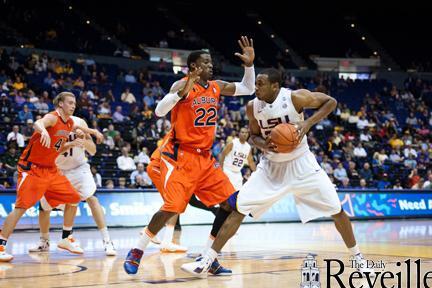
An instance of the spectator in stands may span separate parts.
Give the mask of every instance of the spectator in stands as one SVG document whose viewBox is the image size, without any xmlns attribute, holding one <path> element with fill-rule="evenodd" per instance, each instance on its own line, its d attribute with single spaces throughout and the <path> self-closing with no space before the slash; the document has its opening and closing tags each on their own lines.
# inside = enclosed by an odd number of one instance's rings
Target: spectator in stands
<svg viewBox="0 0 432 288">
<path fill-rule="evenodd" d="M 346 188 L 344 189 L 351 188 L 352 188 L 350 182 L 349 178 L 343 178 L 342 180 L 342 184 L 340 188 Z"/>
<path fill-rule="evenodd" d="M 387 189 L 391 187 L 390 185 L 392 184 L 388 181 L 388 175 L 387 173 L 383 173 L 379 180 L 378 179 L 377 188 L 380 189 Z"/>
<path fill-rule="evenodd" d="M 417 162 L 413 155 L 409 154 L 411 155 L 406 159 L 404 161 L 404 166 L 409 169 L 412 169 L 417 168 Z"/>
<path fill-rule="evenodd" d="M 109 104 L 113 102 L 115 102 L 115 96 L 114 96 L 112 91 L 110 88 L 104 95 L 104 96 L 100 98 L 100 102 L 107 102 Z"/>
<path fill-rule="evenodd" d="M 153 107 L 155 105 L 155 101 L 153 96 L 153 92 L 150 90 L 147 94 L 143 94 L 145 95 L 143 98 L 144 103 L 149 107 Z M 145 89 L 144 87 L 143 91 Z"/>
<path fill-rule="evenodd" d="M 369 131 L 370 130 L 362 130 L 361 134 L 360 135 L 360 141 L 364 142 L 368 142 L 372 141 L 372 137 Z"/>
<path fill-rule="evenodd" d="M 112 180 L 107 180 L 105 183 L 105 188 L 108 189 L 114 189 L 114 181 Z"/>
<path fill-rule="evenodd" d="M 324 155 L 321 165 L 322 169 L 328 174 L 333 174 L 333 168 L 327 155 Z"/>
<path fill-rule="evenodd" d="M 341 181 L 348 176 L 346 171 L 341 162 L 339 162 L 337 168 L 335 169 L 334 170 L 333 174 L 335 178 L 339 181 Z"/>
<path fill-rule="evenodd" d="M 150 162 L 150 157 L 148 155 L 148 148 L 146 147 L 142 147 L 142 151 L 135 157 L 135 163 L 142 163 L 148 165 Z"/>
<path fill-rule="evenodd" d="M 360 169 L 358 173 L 360 177 L 364 179 L 369 183 L 372 181 L 373 181 L 373 173 L 371 169 L 370 168 L 370 164 L 366 162 L 366 163 L 363 164 L 363 167 L 364 168 Z"/>
<path fill-rule="evenodd" d="M 7 141 L 8 143 L 15 142 L 17 145 L 17 147 L 22 148 L 25 146 L 25 141 L 24 137 L 19 131 L 19 126 L 14 124 L 13 129 L 7 136 Z"/>
<path fill-rule="evenodd" d="M 366 180 L 362 178 L 361 180 L 360 178 L 359 184 L 359 188 L 362 189 L 366 189 L 370 188 L 368 186 L 368 184 Z"/>
<path fill-rule="evenodd" d="M 125 189 L 127 188 L 126 185 L 127 182 L 125 177 L 119 177 L 118 180 L 118 186 L 117 188 L 121 189 Z"/>
<path fill-rule="evenodd" d="M 1 160 L 4 164 L 4 166 L 8 172 L 8 175 L 11 175 L 16 171 L 17 167 L 16 167 L 19 157 L 19 152 L 18 154 L 14 145 L 10 145 L 7 152 L 2 156 L 2 160 Z"/>
<path fill-rule="evenodd" d="M 104 128 L 103 131 L 104 136 L 104 140 L 103 144 L 107 146 L 109 150 L 113 150 L 115 148 L 115 144 L 114 139 L 113 137 L 109 135 L 109 130 L 108 128 Z"/>
<path fill-rule="evenodd" d="M 44 79 L 43 83 L 48 86 L 51 87 L 53 87 L 51 86 L 55 83 L 55 79 L 52 77 L 52 73 L 50 72 L 48 72 L 46 77 Z"/>
<path fill-rule="evenodd" d="M 392 161 L 394 163 L 401 163 L 404 159 L 400 151 L 399 146 L 395 146 L 397 147 L 396 149 L 391 151 L 391 153 L 389 157 L 390 161 Z"/>
<path fill-rule="evenodd" d="M 14 90 L 12 94 L 15 94 L 14 100 L 15 102 L 18 106 L 22 106 L 26 101 L 25 97 L 23 95 L 22 91 L 18 91 Z"/>
<path fill-rule="evenodd" d="M 153 84 L 152 91 L 152 95 L 154 95 L 154 97 L 163 96 L 166 94 L 164 90 L 160 85 L 160 82 L 158 81 L 154 81 Z"/>
<path fill-rule="evenodd" d="M 422 189 L 423 189 L 424 184 L 425 182 L 423 178 L 420 178 L 418 182 L 411 187 L 411 189 L 417 190 Z"/>
<path fill-rule="evenodd" d="M 424 182 L 423 189 L 432 189 L 432 172 L 430 169 L 427 174 L 427 180 Z"/>
<path fill-rule="evenodd" d="M 28 119 L 25 126 L 23 128 L 22 126 L 21 132 L 24 137 L 24 140 L 27 141 L 30 139 L 34 131 L 33 125 L 33 121 L 32 119 Z"/>
<path fill-rule="evenodd" d="M 102 187 L 102 179 L 101 175 L 98 172 L 96 166 L 91 166 L 91 172 L 93 176 L 94 182 L 95 180 L 96 187 L 98 187 L 98 188 Z"/>
<path fill-rule="evenodd" d="M 404 150 L 404 154 L 405 158 L 410 158 L 408 157 L 413 156 L 415 158 L 419 157 L 418 156 L 417 151 L 410 145 L 412 144 L 407 144 L 405 149 Z"/>
<path fill-rule="evenodd" d="M 128 119 L 128 117 L 124 116 L 122 112 L 122 106 L 117 106 L 115 111 L 112 117 L 114 123 L 121 123 Z"/>
<path fill-rule="evenodd" d="M 368 128 L 369 125 L 369 121 L 364 117 L 366 116 L 361 116 L 358 120 L 356 124 L 356 125 L 359 130 L 364 130 L 362 129 Z"/>
<path fill-rule="evenodd" d="M 406 119 L 406 124 L 411 125 L 409 126 L 417 127 L 418 125 L 418 120 L 415 116 L 413 112 L 410 112 L 409 116 Z"/>
<path fill-rule="evenodd" d="M 147 173 L 145 170 L 145 167 L 143 163 L 139 163 L 137 166 L 137 170 L 133 171 L 130 176 L 130 180 L 132 185 L 136 187 L 150 187 L 152 186 L 152 182 Z M 140 177 L 139 182 L 141 183 L 137 183 L 137 179 L 138 175 Z"/>
<path fill-rule="evenodd" d="M 378 166 L 382 166 L 384 163 L 388 158 L 387 154 L 385 153 L 385 149 L 381 149 L 378 153 L 378 151 L 374 153 L 373 158 Z"/>
<path fill-rule="evenodd" d="M 397 134 L 394 134 L 390 140 L 389 139 L 389 143 L 394 150 L 397 147 L 402 147 L 404 145 L 403 141 L 399 138 Z"/>
<path fill-rule="evenodd" d="M 420 179 L 420 176 L 418 175 L 418 171 L 415 167 L 414 169 L 412 169 L 408 177 L 408 186 L 411 187 L 415 185 Z"/>
<path fill-rule="evenodd" d="M 99 105 L 98 110 L 99 117 L 102 118 L 106 119 L 111 118 L 111 107 L 109 103 L 108 102 L 104 102 Z"/>
<path fill-rule="evenodd" d="M 126 88 L 124 92 L 121 95 L 121 101 L 131 104 L 136 103 L 136 99 L 134 95 L 131 93 L 129 88 Z"/>
<path fill-rule="evenodd" d="M 125 147 L 121 148 L 122 156 L 119 156 L 116 161 L 119 169 L 125 171 L 131 171 L 136 169 L 136 166 L 134 160 L 130 157 L 129 157 L 127 148 Z"/>
<path fill-rule="evenodd" d="M 399 179 L 397 179 L 395 183 L 392 188 L 392 189 L 396 189 L 398 190 L 403 189 L 403 188 Z"/>
<path fill-rule="evenodd" d="M 132 70 L 129 70 L 127 74 L 125 75 L 125 79 L 124 79 L 126 83 L 132 83 L 132 84 L 137 82 L 136 78 Z"/>
<path fill-rule="evenodd" d="M 149 130 L 148 130 L 146 134 L 148 139 L 154 140 L 158 140 L 160 137 L 155 124 L 153 123 L 152 123 Z"/>
<path fill-rule="evenodd" d="M 365 158 L 367 156 L 367 152 L 366 151 L 363 147 L 361 143 L 362 142 L 359 142 L 353 152 L 354 156 L 354 157 L 361 158 Z"/>
<path fill-rule="evenodd" d="M 29 119 L 34 120 L 33 118 L 33 114 L 32 113 L 29 109 L 27 105 L 24 105 L 23 108 L 23 110 L 19 111 L 18 116 L 19 119 L 21 123 L 27 123 L 25 122 Z"/>
</svg>

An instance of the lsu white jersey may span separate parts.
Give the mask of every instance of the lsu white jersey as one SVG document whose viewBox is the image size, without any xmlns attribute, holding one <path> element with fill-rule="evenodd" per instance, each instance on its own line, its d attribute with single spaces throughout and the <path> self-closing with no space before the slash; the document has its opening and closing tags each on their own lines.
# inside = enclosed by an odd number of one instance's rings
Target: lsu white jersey
<svg viewBox="0 0 432 288">
<path fill-rule="evenodd" d="M 68 170 L 76 168 L 86 163 L 88 159 L 86 158 L 85 148 L 73 147 L 68 150 L 62 154 L 57 157 L 56 162 L 57 167 L 61 170 Z M 80 126 L 87 126 L 84 120 L 80 118 L 75 116 L 71 116 L 72 120 L 73 120 L 74 124 L 78 124 Z M 76 139 L 76 135 L 73 131 L 69 135 L 68 141 L 72 141 Z"/>
<path fill-rule="evenodd" d="M 304 121 L 304 114 L 297 112 L 292 102 L 291 95 L 292 90 L 281 88 L 279 93 L 274 102 L 270 104 L 255 98 L 253 104 L 253 109 L 254 115 L 260 127 L 262 137 L 265 139 L 270 135 L 272 129 L 282 123 L 292 123 Z M 280 162 L 290 161 L 297 158 L 307 152 L 309 149 L 306 136 L 304 136 L 300 144 L 292 151 L 288 153 L 283 153 L 265 152 L 264 156 L 271 161 Z"/>
<path fill-rule="evenodd" d="M 232 149 L 230 152 L 225 158 L 223 165 L 224 169 L 228 169 L 234 172 L 240 172 L 244 165 L 246 164 L 248 156 L 250 152 L 251 148 L 250 144 L 246 142 L 242 144 L 238 138 L 236 138 L 232 141 L 233 145 Z"/>
</svg>

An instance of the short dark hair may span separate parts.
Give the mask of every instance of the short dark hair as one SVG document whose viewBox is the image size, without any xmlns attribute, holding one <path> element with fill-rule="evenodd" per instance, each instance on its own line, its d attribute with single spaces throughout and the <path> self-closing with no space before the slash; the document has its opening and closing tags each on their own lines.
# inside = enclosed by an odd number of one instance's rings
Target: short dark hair
<svg viewBox="0 0 432 288">
<path fill-rule="evenodd" d="M 187 61 L 187 65 L 190 70 L 191 68 L 191 63 L 194 63 L 199 59 L 202 54 L 210 54 L 209 52 L 202 50 L 198 50 L 191 52 L 188 56 Z"/>
<path fill-rule="evenodd" d="M 263 74 L 268 76 L 268 79 L 270 83 L 278 83 L 280 87 L 281 85 L 282 87 L 282 75 L 279 70 L 278 70 L 274 68 L 268 68 L 259 72 L 258 74 Z"/>
</svg>

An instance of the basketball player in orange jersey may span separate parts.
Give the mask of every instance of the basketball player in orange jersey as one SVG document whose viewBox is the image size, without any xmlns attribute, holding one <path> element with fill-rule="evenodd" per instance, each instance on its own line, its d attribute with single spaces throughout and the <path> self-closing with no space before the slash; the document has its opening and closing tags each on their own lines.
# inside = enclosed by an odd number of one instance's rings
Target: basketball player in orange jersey
<svg viewBox="0 0 432 288">
<path fill-rule="evenodd" d="M 73 114 L 76 107 L 76 102 L 74 94 L 67 92 L 62 92 L 56 96 L 53 102 L 56 108 L 53 112 L 46 114 L 42 119 L 38 120 L 34 123 L 34 127 L 35 131 L 20 158 L 17 165 L 18 170 L 17 197 L 14 210 L 8 215 L 5 221 L 0 234 L 0 261 L 7 262 L 12 260 L 13 256 L 7 253 L 5 249 L 8 238 L 13 231 L 17 223 L 27 209 L 33 206 L 44 196 L 48 202 L 53 208 L 61 204 L 77 204 L 80 200 L 80 195 L 73 187 L 66 177 L 60 173 L 56 166 L 55 161 L 60 152 L 64 149 L 83 146 L 83 141 L 80 137 L 71 142 L 67 142 L 70 132 L 75 131 L 83 137 L 85 132 L 97 136 L 99 142 L 103 138 L 102 134 L 95 130 L 74 125 L 70 116 Z"/>
<path fill-rule="evenodd" d="M 183 264 L 181 269 L 200 278 L 207 277 L 207 271 L 211 268 L 211 264 L 227 241 L 234 235 L 246 215 L 250 215 L 255 218 L 259 218 L 278 201 L 290 193 L 293 194 L 299 215 L 303 223 L 322 217 L 332 217 L 336 227 L 357 264 L 359 262 L 358 271 L 367 275 L 374 276 L 374 270 L 369 268 L 357 245 L 349 218 L 343 210 L 335 188 L 325 171 L 321 168 L 309 148 L 306 135 L 312 126 L 319 122 L 332 112 L 337 104 L 335 99 L 323 93 L 310 91 L 305 89 L 292 90 L 281 87 L 282 77 L 278 70 L 272 68 L 261 71 L 256 80 L 256 98 L 247 103 L 247 113 L 251 134 L 249 142 L 264 151 L 256 170 L 238 193 L 237 199 L 230 197 L 229 201 L 234 210 L 223 224 L 211 248 L 207 249 L 201 261 Z M 296 125 L 299 144 L 294 150 L 288 153 L 278 152 L 277 147 L 270 138 L 271 130 L 280 123 L 292 123 Z M 317 109 L 311 117 L 304 119 L 304 112 L 306 108 Z"/>
<path fill-rule="evenodd" d="M 129 274 L 136 274 L 145 248 L 154 236 L 160 231 L 170 218 L 178 214 L 183 213 L 192 195 L 196 194 L 206 206 L 221 205 L 215 220 L 215 226 L 221 226 L 230 212 L 230 207 L 226 201 L 235 191 L 227 176 L 223 172 L 220 166 L 212 156 L 210 151 L 215 137 L 217 118 L 217 112 L 220 94 L 229 96 L 246 95 L 251 95 L 254 91 L 255 74 L 253 64 L 254 56 L 253 42 L 246 37 L 240 37 L 239 44 L 242 50 L 242 54 L 238 53 L 234 54 L 242 60 L 245 68 L 244 76 L 241 82 L 231 83 L 218 80 L 211 81 L 213 74 L 213 66 L 212 59 L 209 53 L 205 51 L 194 51 L 188 57 L 187 62 L 189 70 L 187 77 L 176 82 L 172 86 L 169 93 L 158 104 L 155 110 L 157 116 L 162 117 L 171 111 L 171 118 L 172 128 L 164 142 L 159 149 L 160 153 L 160 191 L 164 200 L 164 204 L 151 220 L 134 249 L 130 250 L 124 263 L 124 269 Z M 214 267 L 219 266 L 215 260 Z"/>
</svg>

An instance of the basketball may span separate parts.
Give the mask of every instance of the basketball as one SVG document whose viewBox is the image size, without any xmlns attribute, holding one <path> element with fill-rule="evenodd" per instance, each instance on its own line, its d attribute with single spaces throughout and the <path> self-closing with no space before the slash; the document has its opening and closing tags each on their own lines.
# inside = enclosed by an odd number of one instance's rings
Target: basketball
<svg viewBox="0 0 432 288">
<path fill-rule="evenodd" d="M 271 141 L 277 145 L 277 151 L 283 153 L 288 153 L 292 151 L 296 148 L 299 143 L 297 139 L 298 134 L 296 129 L 294 125 L 289 123 L 287 124 L 280 124 L 275 127 L 271 132 Z"/>
</svg>

